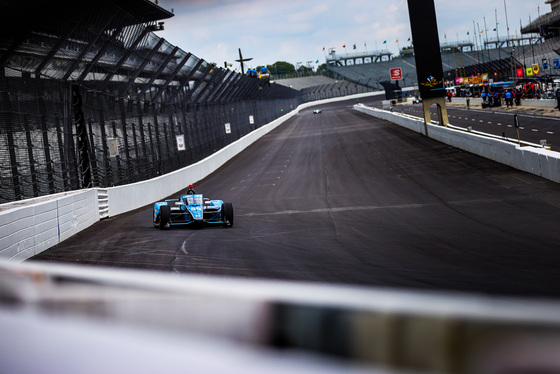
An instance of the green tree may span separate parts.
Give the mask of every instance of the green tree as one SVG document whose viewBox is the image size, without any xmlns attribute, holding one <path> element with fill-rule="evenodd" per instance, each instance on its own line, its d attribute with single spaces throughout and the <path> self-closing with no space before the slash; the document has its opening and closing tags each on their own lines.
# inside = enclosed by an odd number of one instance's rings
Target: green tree
<svg viewBox="0 0 560 374">
<path fill-rule="evenodd" d="M 304 75 L 308 75 L 313 72 L 313 69 L 309 67 L 301 65 L 298 69 L 298 73 Z"/>
<path fill-rule="evenodd" d="M 328 64 L 324 63 L 318 66 L 316 71 L 317 73 L 318 74 L 329 77 L 334 78 L 334 74 L 329 70 L 327 69 L 327 65 Z"/>
<path fill-rule="evenodd" d="M 277 76 L 279 76 L 291 74 L 295 74 L 296 70 L 294 65 L 288 62 L 282 61 L 278 61 L 271 65 L 267 65 L 267 69 L 273 74 Z"/>
</svg>

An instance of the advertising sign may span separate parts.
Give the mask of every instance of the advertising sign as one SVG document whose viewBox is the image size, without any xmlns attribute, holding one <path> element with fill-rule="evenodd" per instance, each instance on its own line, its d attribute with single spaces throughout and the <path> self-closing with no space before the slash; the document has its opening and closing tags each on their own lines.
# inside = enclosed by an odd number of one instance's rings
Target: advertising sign
<svg viewBox="0 0 560 374">
<path fill-rule="evenodd" d="M 177 147 L 178 151 L 183 151 L 187 148 L 185 148 L 184 135 L 177 135 L 176 138 L 177 143 Z"/>
<path fill-rule="evenodd" d="M 391 68 L 390 71 L 391 80 L 398 80 L 402 79 L 402 70 L 399 66 L 399 68 Z"/>
<path fill-rule="evenodd" d="M 115 157 L 119 155 L 119 150 L 118 143 L 116 138 L 108 138 L 109 152 L 109 156 L 111 157 Z"/>
</svg>

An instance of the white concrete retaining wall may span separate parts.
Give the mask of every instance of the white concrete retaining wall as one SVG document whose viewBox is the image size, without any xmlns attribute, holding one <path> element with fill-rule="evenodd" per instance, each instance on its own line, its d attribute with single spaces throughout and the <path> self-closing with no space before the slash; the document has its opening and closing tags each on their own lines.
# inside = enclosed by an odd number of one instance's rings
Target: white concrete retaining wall
<svg viewBox="0 0 560 374">
<path fill-rule="evenodd" d="M 96 188 L 76 192 L 53 195 L 47 198 L 33 199 L 10 204 L 3 204 L 0 213 L 0 259 L 22 261 L 35 255 L 57 244 L 93 224 L 99 220 L 99 211 Z"/>
<path fill-rule="evenodd" d="M 58 194 L 0 205 L 0 259 L 23 261 L 57 244 L 100 220 L 98 194 L 97 189 Z M 303 109 L 327 103 L 361 98 L 383 94 L 383 92 L 371 92 L 306 103 L 289 113 L 254 131 L 203 160 L 177 171 L 149 180 L 127 185 L 102 189 L 107 191 L 109 216 L 113 216 L 145 206 L 171 195 L 185 188 L 191 183 L 195 183 L 205 178 L 254 142 L 297 114 Z"/>
<path fill-rule="evenodd" d="M 493 137 L 437 125 L 428 124 L 428 137 L 452 146 L 510 166 L 520 170 L 534 174 L 555 182 L 560 183 L 560 153 L 535 146 L 523 146 Z M 418 118 L 359 105 L 355 105 L 353 109 L 394 123 L 425 135 L 425 126 L 422 119 Z"/>
</svg>

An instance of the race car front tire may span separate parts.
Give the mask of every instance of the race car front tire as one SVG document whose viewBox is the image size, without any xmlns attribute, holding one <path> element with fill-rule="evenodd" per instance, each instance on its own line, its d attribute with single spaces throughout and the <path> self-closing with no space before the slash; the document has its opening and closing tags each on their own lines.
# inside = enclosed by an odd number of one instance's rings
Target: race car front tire
<svg viewBox="0 0 560 374">
<path fill-rule="evenodd" d="M 169 227 L 170 220 L 171 214 L 171 210 L 169 205 L 164 205 L 160 206 L 160 213 L 159 228 L 162 229 Z"/>
<path fill-rule="evenodd" d="M 232 203 L 223 203 L 221 210 L 222 218 L 223 222 L 224 220 L 223 227 L 231 227 L 233 226 L 234 218 L 234 214 L 233 207 Z"/>
</svg>

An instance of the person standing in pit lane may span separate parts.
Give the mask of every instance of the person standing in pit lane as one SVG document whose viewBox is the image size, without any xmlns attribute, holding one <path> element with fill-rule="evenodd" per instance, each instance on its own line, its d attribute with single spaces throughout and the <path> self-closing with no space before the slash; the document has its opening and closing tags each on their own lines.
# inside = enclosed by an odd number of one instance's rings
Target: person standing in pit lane
<svg viewBox="0 0 560 374">
<path fill-rule="evenodd" d="M 512 96 L 512 94 L 510 90 L 506 90 L 505 95 L 506 107 L 509 108 L 511 104 L 512 108 L 513 107 Z"/>
</svg>

